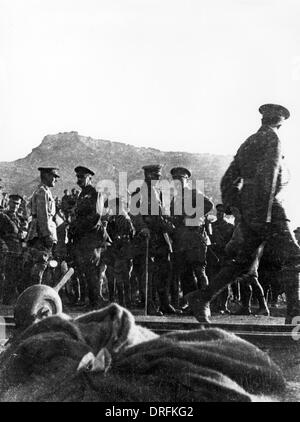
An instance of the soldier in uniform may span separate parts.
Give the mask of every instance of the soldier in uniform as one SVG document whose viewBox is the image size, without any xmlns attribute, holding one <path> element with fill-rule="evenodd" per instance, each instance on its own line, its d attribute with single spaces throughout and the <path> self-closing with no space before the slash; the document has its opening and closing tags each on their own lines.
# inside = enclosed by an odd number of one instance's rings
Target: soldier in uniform
<svg viewBox="0 0 300 422">
<path fill-rule="evenodd" d="M 171 174 L 173 179 L 177 184 L 176 188 L 178 192 L 171 201 L 170 208 L 170 213 L 174 224 L 176 228 L 173 236 L 174 242 L 174 272 L 180 279 L 183 296 L 197 289 L 201 289 L 207 286 L 208 282 L 205 269 L 206 267 L 206 256 L 208 241 L 208 237 L 203 222 L 198 221 L 196 226 L 187 224 L 187 218 L 196 218 L 196 215 L 188 215 L 187 201 L 192 201 L 191 205 L 195 208 L 199 204 L 203 205 L 202 219 L 212 209 L 213 205 L 211 201 L 200 192 L 195 189 L 189 189 L 187 182 L 191 175 L 190 171 L 181 167 L 176 167 L 171 170 Z M 176 204 L 179 200 L 182 204 Z M 186 310 L 186 304 L 183 309 Z"/>
<path fill-rule="evenodd" d="M 148 165 L 143 167 L 145 177 L 145 181 L 140 190 L 137 194 L 139 199 L 132 197 L 140 206 L 141 212 L 137 215 L 133 215 L 133 222 L 136 232 L 135 240 L 136 244 L 136 248 L 139 252 L 141 268 L 139 272 L 139 277 L 142 282 L 141 292 L 142 302 L 145 298 L 145 267 L 146 239 L 149 238 L 149 266 L 148 303 L 147 305 L 148 313 L 152 315 L 175 314 L 182 313 L 171 305 L 169 295 L 169 287 L 171 274 L 170 255 L 170 249 L 171 245 L 169 235 L 175 227 L 164 217 L 163 213 L 162 194 L 156 185 L 161 176 L 161 165 Z M 156 295 L 158 295 L 159 301 L 159 307 L 156 306 Z"/>
<path fill-rule="evenodd" d="M 3 192 L 0 204 L 0 209 L 2 210 L 6 210 L 8 206 L 9 198 L 9 197 L 7 192 Z"/>
<path fill-rule="evenodd" d="M 285 181 L 283 160 L 278 130 L 282 124 L 291 115 L 287 109 L 279 105 L 265 104 L 259 108 L 262 118 L 262 125 L 258 131 L 247 139 L 240 147 L 231 164 L 223 177 L 221 184 L 222 199 L 225 207 L 230 206 L 237 207 L 241 214 L 241 221 L 239 225 L 240 243 L 236 258 L 227 261 L 210 286 L 204 293 L 192 292 L 187 298 L 198 320 L 209 322 L 210 309 L 208 304 L 215 297 L 233 280 L 237 277 L 243 282 L 258 277 L 258 268 L 261 248 L 258 246 L 265 245 L 264 254 L 268 254 L 271 260 L 279 265 L 284 278 L 287 303 L 286 316 L 286 325 L 292 323 L 294 317 L 300 315 L 300 283 L 299 279 L 300 263 L 300 249 L 289 226 L 289 222 L 280 194 Z"/>
<path fill-rule="evenodd" d="M 170 172 L 174 181 L 177 185 L 176 187 L 179 191 L 179 195 L 173 194 L 175 195 L 171 198 L 170 207 L 170 216 L 173 223 L 175 227 L 174 236 L 177 230 L 182 224 L 182 215 L 176 215 L 175 210 L 177 205 L 177 201 L 180 201 L 180 210 L 183 211 L 183 195 L 184 189 L 188 189 L 188 181 L 191 176 L 191 174 L 189 170 L 183 167 L 175 167 L 177 168 L 172 168 Z M 171 300 L 174 307 L 179 307 L 179 294 L 180 278 L 183 266 L 182 265 L 182 255 L 180 252 L 180 245 L 176 244 L 173 244 L 172 265 L 172 275 L 170 288 Z"/>
<path fill-rule="evenodd" d="M 26 224 L 22 216 L 17 213 L 23 199 L 21 195 L 9 195 L 8 209 L 0 214 L 0 234 L 1 238 L 5 243 L 7 247 L 5 263 L 5 276 L 3 290 L 3 304 L 8 305 L 12 304 L 12 303 L 17 296 L 18 291 L 20 287 L 19 283 L 20 283 L 22 256 L 22 242 L 25 236 Z"/>
<path fill-rule="evenodd" d="M 213 279 L 221 268 L 222 264 L 224 261 L 226 255 L 225 250 L 226 245 L 230 240 L 232 236 L 234 228 L 234 225 L 230 223 L 225 220 L 225 212 L 223 204 L 216 204 L 216 212 L 217 220 L 211 223 L 211 233 L 210 237 L 211 243 L 210 247 L 213 251 L 218 259 L 212 261 L 208 268 L 208 273 L 209 281 Z M 222 313 L 230 313 L 228 306 L 229 288 L 227 288 L 218 296 L 214 302 L 215 304 L 216 310 Z"/>
<path fill-rule="evenodd" d="M 75 219 L 70 223 L 69 236 L 73 250 L 75 264 L 81 286 L 83 282 L 87 288 L 89 303 L 91 308 L 99 308 L 104 306 L 105 302 L 101 294 L 100 278 L 101 264 L 101 254 L 105 242 L 103 229 L 100 212 L 97 206 L 98 194 L 92 183 L 93 171 L 83 166 L 79 166 L 75 168 L 77 183 L 81 190 L 80 194 L 77 200 L 75 211 Z"/>
<path fill-rule="evenodd" d="M 64 194 L 61 200 L 61 209 L 64 214 L 66 220 L 69 221 L 70 210 L 69 203 L 70 197 L 69 192 L 66 188 L 64 191 Z"/>
<path fill-rule="evenodd" d="M 30 201 L 31 217 L 27 238 L 27 243 L 29 247 L 29 254 L 24 266 L 24 287 L 33 284 L 38 284 L 42 283 L 44 273 L 47 267 L 48 260 L 52 256 L 53 250 L 57 242 L 56 224 L 53 219 L 56 212 L 55 202 L 51 190 L 55 185 L 59 176 L 57 167 L 39 167 L 41 182 L 33 194 Z"/>
<path fill-rule="evenodd" d="M 105 252 L 105 256 L 104 261 L 107 266 L 106 273 L 108 282 L 109 300 L 113 303 L 115 292 L 115 286 L 117 291 L 118 303 L 126 308 L 130 308 L 132 304 L 132 295 L 130 282 L 130 278 L 132 267 L 132 261 L 130 253 L 130 244 L 135 232 L 131 219 L 126 209 L 127 205 L 124 198 L 118 197 L 108 202 L 108 206 L 110 207 L 112 214 L 108 216 L 107 225 L 106 229 L 111 243 Z"/>
<path fill-rule="evenodd" d="M 56 225 L 53 219 L 56 213 L 55 201 L 52 195 L 51 188 L 54 187 L 59 177 L 58 168 L 52 167 L 41 167 L 37 169 L 40 171 L 41 183 L 33 194 L 31 200 L 31 220 L 27 238 L 27 243 L 30 249 L 31 255 L 26 263 L 27 271 L 25 271 L 25 285 L 29 284 L 38 284 L 42 283 L 44 273 L 47 267 L 47 263 L 53 252 L 54 247 L 57 243 L 57 236 Z M 32 271 L 29 270 L 33 263 Z"/>
</svg>

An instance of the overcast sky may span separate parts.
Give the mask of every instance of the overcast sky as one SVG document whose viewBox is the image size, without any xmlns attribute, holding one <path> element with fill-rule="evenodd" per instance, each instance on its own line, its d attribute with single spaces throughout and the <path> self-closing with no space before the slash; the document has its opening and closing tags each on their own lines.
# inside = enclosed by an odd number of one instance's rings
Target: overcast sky
<svg viewBox="0 0 300 422">
<path fill-rule="evenodd" d="M 283 104 L 291 110 L 291 117 L 280 131 L 292 177 L 291 187 L 295 190 L 300 179 L 299 143 L 300 122 L 300 0 L 52 0 L 0 0 L 0 123 L 1 161 L 12 160 L 23 157 L 39 144 L 45 135 L 74 130 L 82 135 L 168 150 L 233 154 L 243 140 L 259 128 L 260 116 L 257 110 L 261 104 L 271 102 Z M 289 198 L 292 211 L 297 214 L 297 190 Z"/>
</svg>

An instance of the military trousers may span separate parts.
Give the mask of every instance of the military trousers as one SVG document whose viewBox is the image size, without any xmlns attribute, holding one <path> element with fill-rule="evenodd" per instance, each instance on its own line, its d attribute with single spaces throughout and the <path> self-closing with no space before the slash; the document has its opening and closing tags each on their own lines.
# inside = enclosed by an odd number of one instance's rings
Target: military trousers
<svg viewBox="0 0 300 422">
<path fill-rule="evenodd" d="M 107 266 L 106 270 L 106 274 L 108 283 L 109 299 L 110 302 L 115 302 L 117 294 L 117 300 L 120 305 L 125 307 L 130 308 L 133 301 L 133 297 L 131 289 L 131 285 L 130 281 L 133 263 L 132 264 L 132 259 L 128 258 L 120 249 L 115 249 L 114 246 L 109 246 L 105 252 L 104 257 L 104 261 Z"/>
<path fill-rule="evenodd" d="M 52 249 L 54 248 L 44 245 L 43 239 L 37 238 L 33 238 L 28 244 L 28 249 L 24 256 L 25 258 L 23 264 L 23 278 L 22 276 L 23 284 L 23 289 L 24 289 L 34 284 L 41 284 L 43 281 L 43 277 L 48 265 L 49 260 L 52 255 Z"/>
<path fill-rule="evenodd" d="M 150 256 L 148 262 L 147 293 L 148 301 L 148 307 L 155 308 L 158 300 L 159 306 L 163 313 L 167 308 L 170 304 L 169 296 L 169 292 L 171 276 L 171 265 L 167 252 L 166 254 L 152 255 L 150 252 Z M 146 276 L 145 259 L 143 259 L 140 275 L 140 296 L 143 304 L 145 302 L 146 290 Z"/>
<path fill-rule="evenodd" d="M 3 296 L 3 292 L 5 277 L 5 264 L 7 256 L 8 250 L 8 248 L 5 242 L 1 239 L 0 240 L 0 300 L 1 300 Z"/>
<path fill-rule="evenodd" d="M 205 256 L 206 252 L 205 248 L 201 246 L 202 247 L 183 251 L 175 251 L 175 260 L 174 273 L 178 275 L 180 280 L 181 288 L 184 296 L 189 293 L 197 289 L 202 289 L 208 286 L 208 279 L 206 273 L 206 263 Z"/>
<path fill-rule="evenodd" d="M 82 282 L 86 284 L 90 305 L 93 307 L 102 307 L 104 304 L 104 300 L 101 291 L 101 259 L 102 251 L 99 240 L 93 235 L 86 234 L 88 235 L 83 236 L 74 243 L 74 259 L 78 276 Z"/>
<path fill-rule="evenodd" d="M 21 245 L 19 241 L 8 241 L 7 245 L 9 249 L 6 256 L 5 263 L 4 271 L 3 292 L 3 305 L 10 305 L 14 303 L 18 295 L 21 291 L 21 275 L 22 253 L 22 249 Z"/>
<path fill-rule="evenodd" d="M 289 226 L 288 221 L 283 220 L 273 223 L 274 229 L 272 235 L 268 236 L 264 250 L 264 254 L 269 262 L 275 263 L 282 275 L 287 302 L 286 319 L 286 323 L 290 323 L 294 317 L 300 315 L 300 248 Z M 231 249 L 236 251 L 236 257 L 228 260 L 214 279 L 210 286 L 206 291 L 205 295 L 206 300 L 211 300 L 217 295 L 231 282 L 237 279 L 242 283 L 249 281 L 248 273 L 251 265 L 255 263 L 252 268 L 251 277 L 258 277 L 259 259 L 256 259 L 257 249 L 264 239 L 259 233 L 255 232 L 246 224 L 242 221 L 236 228 L 237 233 L 235 245 L 231 245 Z"/>
</svg>

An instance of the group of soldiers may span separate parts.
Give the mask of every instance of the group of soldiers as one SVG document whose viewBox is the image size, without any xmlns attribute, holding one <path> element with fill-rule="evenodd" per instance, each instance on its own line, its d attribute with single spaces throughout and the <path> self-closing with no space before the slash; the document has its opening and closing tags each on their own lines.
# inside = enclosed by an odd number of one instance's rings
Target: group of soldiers
<svg viewBox="0 0 300 422">
<path fill-rule="evenodd" d="M 81 193 L 73 189 L 71 195 L 66 189 L 60 202 L 54 199 L 51 190 L 59 178 L 59 170 L 53 167 L 39 168 L 41 181 L 25 208 L 27 213 L 21 215 L 20 207 L 24 200 L 20 195 L 11 195 L 7 209 L 2 211 L 0 225 L 2 276 L 2 300 L 4 304 L 12 304 L 16 298 L 24 289 L 32 284 L 50 283 L 45 274 L 52 257 L 65 266 L 59 268 L 65 272 L 68 266 L 74 266 L 75 272 L 72 283 L 66 290 L 72 303 L 78 305 L 86 305 L 93 309 L 101 308 L 109 301 L 116 301 L 128 308 L 135 306 L 145 307 L 146 298 L 148 315 L 180 314 L 188 308 L 181 296 L 209 284 L 206 272 L 206 255 L 211 236 L 212 242 L 211 249 L 216 247 L 219 254 L 221 234 L 232 226 L 223 219 L 224 213 L 219 213 L 212 236 L 206 226 L 205 217 L 213 209 L 213 203 L 200 192 L 190 188 L 188 184 L 191 174 L 188 169 L 181 167 L 172 168 L 171 175 L 177 190 L 177 194 L 173 193 L 168 212 L 164 206 L 162 193 L 159 187 L 162 165 L 148 165 L 143 167 L 145 178 L 144 184 L 126 198 L 119 197 L 112 200 L 105 199 L 92 184 L 93 171 L 83 166 L 75 167 L 75 174 Z M 184 201 L 184 191 L 190 192 L 193 204 L 204 203 L 203 219 L 193 226 L 186 225 L 186 220 L 194 215 L 176 214 L 177 200 Z M 131 201 L 145 212 L 131 213 Z"/>
<path fill-rule="evenodd" d="M 259 305 L 258 314 L 270 315 L 264 290 L 259 280 L 260 275 L 272 269 L 274 273 L 283 275 L 287 306 L 287 324 L 300 312 L 300 249 L 288 224 L 288 220 L 278 194 L 284 184 L 284 175 L 278 130 L 284 120 L 290 116 L 288 110 L 281 106 L 268 104 L 261 107 L 262 125 L 259 131 L 242 144 L 221 182 L 222 204 L 216 205 L 217 219 L 211 225 L 208 217 L 214 206 L 211 200 L 198 190 L 190 186 L 191 172 L 185 167 L 174 167 L 170 172 L 174 187 L 167 210 L 160 184 L 163 167 L 159 164 L 144 166 L 144 183 L 125 197 L 107 198 L 93 186 L 94 171 L 81 165 L 74 169 L 80 193 L 74 189 L 71 194 L 66 190 L 60 203 L 54 200 L 51 190 L 59 178 L 59 169 L 52 167 L 39 167 L 41 182 L 30 199 L 30 218 L 19 212 L 23 199 L 18 195 L 10 195 L 7 209 L 0 213 L 1 266 L 3 303 L 9 303 L 15 295 L 31 284 L 46 282 L 45 273 L 53 256 L 61 263 L 60 270 L 64 273 L 69 265 L 75 268 L 72 285 L 66 289 L 77 305 L 86 305 L 95 310 L 115 300 L 124 307 L 142 306 L 151 315 L 192 313 L 201 321 L 209 321 L 211 301 L 214 310 L 229 313 L 228 300 L 230 295 L 237 301 L 241 299 L 241 306 L 236 313 L 251 314 L 251 297 L 255 296 Z M 234 215 L 235 226 L 226 220 L 225 214 Z M 200 218 L 196 207 L 201 206 Z M 186 206 L 186 200 L 190 201 L 191 207 Z"/>
</svg>

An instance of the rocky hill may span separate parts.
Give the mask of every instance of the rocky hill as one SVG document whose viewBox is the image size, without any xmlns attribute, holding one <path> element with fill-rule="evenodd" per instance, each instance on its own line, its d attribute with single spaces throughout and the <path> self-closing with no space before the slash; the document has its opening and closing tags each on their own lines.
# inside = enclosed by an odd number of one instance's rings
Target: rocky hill
<svg viewBox="0 0 300 422">
<path fill-rule="evenodd" d="M 208 154 L 195 154 L 184 152 L 164 152 L 150 148 L 141 148 L 122 143 L 103 140 L 96 140 L 90 137 L 84 137 L 75 132 L 70 132 L 45 136 L 41 144 L 37 147 L 26 157 L 12 162 L 0 162 L 0 176 L 4 191 L 30 196 L 39 182 L 39 174 L 37 170 L 38 166 L 59 166 L 61 176 L 54 191 L 54 195 L 61 196 L 64 189 L 76 187 L 76 181 L 74 169 L 77 165 L 84 165 L 92 169 L 95 173 L 95 183 L 102 179 L 111 179 L 117 182 L 120 171 L 127 172 L 129 182 L 135 179 L 143 179 L 143 173 L 141 169 L 142 165 L 159 163 L 163 165 L 163 176 L 170 179 L 170 169 L 175 166 L 183 166 L 190 169 L 194 179 L 205 180 L 205 194 L 215 201 L 220 201 L 219 185 L 221 177 L 231 160 L 231 156 Z"/>
</svg>

